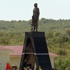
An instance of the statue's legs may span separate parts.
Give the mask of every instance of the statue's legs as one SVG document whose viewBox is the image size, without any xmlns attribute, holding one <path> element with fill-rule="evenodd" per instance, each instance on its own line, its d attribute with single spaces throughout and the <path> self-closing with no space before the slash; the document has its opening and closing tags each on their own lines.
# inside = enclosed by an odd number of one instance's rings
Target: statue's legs
<svg viewBox="0 0 70 70">
<path fill-rule="evenodd" d="M 38 18 L 34 18 L 34 16 L 32 16 L 32 22 L 31 31 L 38 31 Z"/>
<path fill-rule="evenodd" d="M 38 31 L 38 20 L 36 20 L 35 27 L 35 31 Z"/>
<path fill-rule="evenodd" d="M 38 31 L 38 25 L 35 26 L 36 31 Z"/>
</svg>

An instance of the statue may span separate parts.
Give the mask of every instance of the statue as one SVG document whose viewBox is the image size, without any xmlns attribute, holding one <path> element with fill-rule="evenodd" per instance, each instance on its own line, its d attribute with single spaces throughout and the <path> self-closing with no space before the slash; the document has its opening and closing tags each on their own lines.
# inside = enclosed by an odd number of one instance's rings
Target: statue
<svg viewBox="0 0 70 70">
<path fill-rule="evenodd" d="M 38 31 L 38 22 L 40 13 L 39 10 L 38 5 L 39 4 L 35 3 L 34 6 L 32 19 L 31 30 L 32 31 Z"/>
</svg>

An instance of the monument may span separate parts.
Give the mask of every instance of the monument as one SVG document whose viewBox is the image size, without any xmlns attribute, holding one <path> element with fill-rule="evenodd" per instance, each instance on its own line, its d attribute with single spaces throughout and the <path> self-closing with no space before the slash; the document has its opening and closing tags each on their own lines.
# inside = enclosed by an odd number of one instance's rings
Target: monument
<svg viewBox="0 0 70 70">
<path fill-rule="evenodd" d="M 29 70 L 29 69 L 34 70 L 41 70 L 39 69 L 44 70 L 52 70 L 52 68 L 49 56 L 47 45 L 45 36 L 45 32 L 39 32 L 36 28 L 36 32 L 35 30 L 35 28 L 33 31 L 29 32 L 25 32 L 24 46 L 23 49 L 21 59 L 20 66 L 20 70 L 25 70 L 27 68 Z M 37 5 L 36 2 L 35 4 Z M 34 19 L 33 21 L 35 21 Z"/>
</svg>

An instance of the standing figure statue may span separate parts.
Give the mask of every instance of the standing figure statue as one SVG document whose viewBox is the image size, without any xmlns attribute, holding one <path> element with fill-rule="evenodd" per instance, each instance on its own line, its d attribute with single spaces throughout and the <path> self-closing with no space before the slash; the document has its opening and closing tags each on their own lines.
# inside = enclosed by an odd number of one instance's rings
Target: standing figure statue
<svg viewBox="0 0 70 70">
<path fill-rule="evenodd" d="M 40 12 L 38 6 L 37 2 L 36 4 L 35 2 L 34 6 L 32 19 L 32 27 L 31 31 L 38 31 L 38 23 Z"/>
</svg>

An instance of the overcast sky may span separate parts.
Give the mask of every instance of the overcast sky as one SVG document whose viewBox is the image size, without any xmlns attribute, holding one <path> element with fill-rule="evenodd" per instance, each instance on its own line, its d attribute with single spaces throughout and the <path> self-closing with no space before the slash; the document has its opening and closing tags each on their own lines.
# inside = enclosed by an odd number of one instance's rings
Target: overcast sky
<svg viewBox="0 0 70 70">
<path fill-rule="evenodd" d="M 34 7 L 34 3 L 38 3 L 38 7 L 40 8 L 40 18 L 55 19 L 70 19 L 70 0 L 0 0 L 0 20 L 27 20 L 31 19 L 32 13 Z"/>
</svg>

